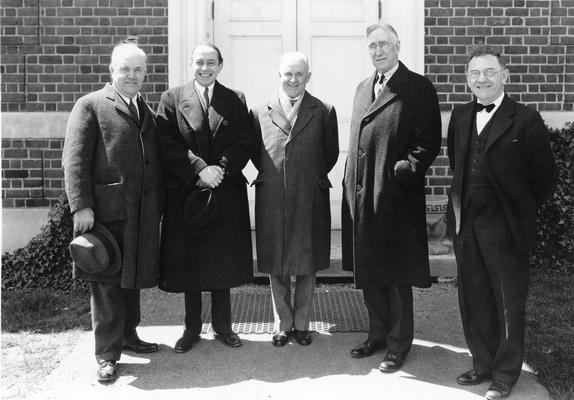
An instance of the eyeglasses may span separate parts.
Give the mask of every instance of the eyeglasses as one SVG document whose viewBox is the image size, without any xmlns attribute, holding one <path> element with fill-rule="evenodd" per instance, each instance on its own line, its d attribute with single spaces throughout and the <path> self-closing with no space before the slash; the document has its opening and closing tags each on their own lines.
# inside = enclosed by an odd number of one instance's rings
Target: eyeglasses
<svg viewBox="0 0 574 400">
<path fill-rule="evenodd" d="M 393 43 L 385 41 L 379 41 L 381 42 L 373 43 L 369 44 L 368 47 L 369 51 L 374 52 L 378 49 L 383 50 L 388 50 L 393 44 Z"/>
<path fill-rule="evenodd" d="M 482 74 L 486 77 L 488 78 L 492 78 L 502 71 L 499 71 L 495 69 L 488 69 L 481 71 L 477 70 L 473 70 L 468 72 L 468 78 L 471 80 L 478 80 Z"/>
</svg>

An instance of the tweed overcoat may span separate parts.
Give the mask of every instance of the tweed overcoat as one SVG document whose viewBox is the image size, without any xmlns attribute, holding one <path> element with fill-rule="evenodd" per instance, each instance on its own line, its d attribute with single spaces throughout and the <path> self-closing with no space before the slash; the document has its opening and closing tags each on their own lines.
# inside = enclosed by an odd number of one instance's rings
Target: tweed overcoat
<svg viewBox="0 0 574 400">
<path fill-rule="evenodd" d="M 408 70 L 401 62 L 399 67 L 385 86 L 383 92 L 373 101 L 373 88 L 377 73 L 360 83 L 355 94 L 350 130 L 349 147 L 343 183 L 342 218 L 342 236 L 343 266 L 344 270 L 354 270 L 355 283 L 358 288 L 404 284 L 427 288 L 431 284 L 429 267 L 425 209 L 425 173 L 439 152 L 441 144 L 441 119 L 436 91 L 429 80 Z M 408 160 L 411 169 L 399 177 L 393 170 L 398 160 Z"/>
<path fill-rule="evenodd" d="M 253 109 L 256 146 L 253 161 L 259 172 L 254 184 L 256 188 L 255 218 L 256 224 L 257 266 L 259 271 L 282 276 L 311 274 L 329 267 L 331 222 L 329 189 L 332 187 L 327 175 L 336 163 L 339 153 L 337 119 L 334 108 L 305 92 L 301 101 L 297 118 L 292 128 L 279 103 L 279 93 Z"/>
<path fill-rule="evenodd" d="M 157 283 L 159 260 L 159 226 L 161 215 L 161 175 L 156 126 L 152 112 L 141 98 L 139 104 L 139 110 L 143 117 L 142 123 L 131 116 L 126 103 L 109 83 L 102 89 L 82 97 L 74 105 L 68 120 L 62 158 L 66 191 L 72 212 L 91 207 L 95 214 L 95 220 L 107 227 L 115 237 L 121 249 L 122 263 L 120 272 L 111 278 L 86 273 L 74 267 L 74 277 L 91 281 L 118 283 L 124 288 L 135 289 L 154 287 Z"/>
<path fill-rule="evenodd" d="M 485 147 L 484 156 L 484 165 L 500 199 L 508 225 L 512 233 L 514 241 L 518 249 L 528 251 L 536 243 L 536 222 L 537 210 L 553 193 L 557 184 L 557 169 L 549 141 L 549 135 L 542 119 L 538 112 L 516 102 L 505 95 L 499 108 L 492 117 L 492 123 Z M 447 149 L 451 168 L 454 173 L 450 196 L 454 217 L 452 232 L 459 233 L 461 221 L 461 204 L 464 170 L 467 160 L 476 100 L 454 108 L 448 128 Z"/>
<path fill-rule="evenodd" d="M 178 292 L 229 288 L 251 281 L 253 276 L 253 260 L 247 190 L 247 181 L 242 172 L 250 156 L 253 146 L 253 132 L 251 119 L 243 94 L 227 88 L 216 81 L 214 87 L 207 120 L 193 82 L 168 90 L 162 94 L 157 112 L 160 149 L 164 175 L 165 208 L 162 223 L 160 272 L 159 287 L 165 291 Z M 200 235 L 184 221 L 183 209 L 185 198 L 191 190 L 195 190 L 199 172 L 207 165 L 219 165 L 225 163 L 226 171 L 223 181 L 215 190 L 217 208 L 213 219 L 205 233 Z M 202 147 L 199 135 L 207 129 L 212 138 L 210 149 Z"/>
</svg>

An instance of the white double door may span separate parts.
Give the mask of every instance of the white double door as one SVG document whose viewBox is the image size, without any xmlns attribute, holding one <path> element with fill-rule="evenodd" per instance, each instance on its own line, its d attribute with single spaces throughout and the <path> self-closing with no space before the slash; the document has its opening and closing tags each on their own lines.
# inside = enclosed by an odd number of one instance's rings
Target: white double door
<svg viewBox="0 0 574 400">
<path fill-rule="evenodd" d="M 226 85 L 244 92 L 250 108 L 266 99 L 276 91 L 278 86 L 278 65 L 281 54 L 291 51 L 301 51 L 310 58 L 312 76 L 307 88 L 310 93 L 324 101 L 334 105 L 338 115 L 341 156 L 337 165 L 329 176 L 333 184 L 332 199 L 333 228 L 339 227 L 339 209 L 341 197 L 341 183 L 348 142 L 349 129 L 354 91 L 358 83 L 372 72 L 373 68 L 366 48 L 365 27 L 379 21 L 379 0 L 214 0 L 214 13 L 213 40 L 220 48 L 224 58 L 223 68 L 218 79 Z M 250 181 L 254 176 L 253 168 L 246 168 Z"/>
</svg>

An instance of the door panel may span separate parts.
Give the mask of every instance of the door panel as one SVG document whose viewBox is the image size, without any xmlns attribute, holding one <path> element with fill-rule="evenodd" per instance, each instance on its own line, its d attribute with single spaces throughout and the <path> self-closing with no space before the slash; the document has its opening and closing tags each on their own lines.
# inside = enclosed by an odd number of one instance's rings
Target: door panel
<svg viewBox="0 0 574 400">
<path fill-rule="evenodd" d="M 224 59 L 224 65 L 219 79 L 223 84 L 242 91 L 246 94 L 248 106 L 252 107 L 265 100 L 278 89 L 278 65 L 281 54 L 291 51 L 302 51 L 309 57 L 312 76 L 307 88 L 310 93 L 322 100 L 335 106 L 339 124 L 339 138 L 341 153 L 337 164 L 329 176 L 334 188 L 331 193 L 333 229 L 340 229 L 341 184 L 347 149 L 353 98 L 357 84 L 372 73 L 373 68 L 366 49 L 365 30 L 367 26 L 378 22 L 379 0 L 215 0 L 214 27 L 214 41 L 221 49 Z M 251 182 L 257 174 L 251 163 L 244 172 Z M 250 203 L 254 200 L 253 188 L 249 190 Z"/>
</svg>

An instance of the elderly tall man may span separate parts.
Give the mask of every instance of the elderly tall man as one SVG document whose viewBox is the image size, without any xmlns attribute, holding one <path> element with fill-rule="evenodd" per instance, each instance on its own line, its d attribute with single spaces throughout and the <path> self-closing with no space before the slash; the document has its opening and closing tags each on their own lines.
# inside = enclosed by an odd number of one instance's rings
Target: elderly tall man
<svg viewBox="0 0 574 400">
<path fill-rule="evenodd" d="M 162 94 L 157 113 L 161 157 L 164 168 L 165 212 L 162 224 L 161 246 L 160 289 L 171 292 L 185 292 L 185 331 L 175 345 L 174 352 L 186 353 L 200 337 L 201 329 L 202 291 L 210 291 L 212 302 L 212 324 L 217 338 L 229 347 L 240 347 L 242 343 L 238 335 L 232 331 L 230 288 L 251 281 L 253 275 L 251 235 L 246 180 L 242 172 L 251 154 L 253 133 L 251 121 L 243 93 L 227 88 L 216 80 L 223 66 L 221 51 L 212 43 L 202 43 L 192 51 L 193 80 L 185 85 L 170 89 Z M 199 214 L 190 215 L 189 210 L 199 210 Z"/>
<path fill-rule="evenodd" d="M 436 91 L 429 80 L 411 71 L 398 59 L 401 46 L 396 31 L 388 24 L 369 26 L 366 31 L 368 51 L 376 72 L 358 85 L 355 96 L 350 131 L 349 149 L 343 185 L 342 221 L 343 235 L 343 269 L 354 270 L 356 286 L 362 289 L 369 315 L 369 332 L 367 341 L 350 352 L 353 357 L 371 356 L 377 350 L 387 347 L 388 351 L 379 367 L 382 372 L 393 372 L 400 369 L 412 343 L 414 334 L 412 286 L 427 287 L 431 285 L 426 227 L 425 186 L 425 173 L 439 152 L 441 141 L 441 119 Z"/>
<path fill-rule="evenodd" d="M 279 71 L 279 88 L 273 96 L 253 109 L 256 143 L 252 159 L 259 172 L 254 184 L 256 188 L 255 212 L 257 248 L 257 265 L 260 272 L 270 273 L 270 279 L 276 324 L 276 331 L 272 338 L 274 346 L 284 346 L 292 332 L 298 344 L 309 345 L 312 339 L 309 329 L 309 321 L 315 284 L 316 272 L 329 267 L 331 221 L 329 191 L 331 185 L 327 175 L 336 163 L 339 154 L 336 110 L 330 105 L 321 101 L 305 90 L 311 76 L 308 57 L 299 52 L 283 54 L 280 60 Z M 295 276 L 294 302 L 292 302 L 291 276 Z"/>
<path fill-rule="evenodd" d="M 160 165 L 154 116 L 139 92 L 146 74 L 146 54 L 134 43 L 122 43 L 114 48 L 109 67 L 112 83 L 79 99 L 73 108 L 68 121 L 63 152 L 63 165 L 66 191 L 73 217 L 75 235 L 90 231 L 96 222 L 101 224 L 112 234 L 120 249 L 121 261 L 120 271 L 112 275 L 86 272 L 74 264 L 74 276 L 89 281 L 91 297 L 92 323 L 95 336 L 95 352 L 99 365 L 97 376 L 102 383 L 117 378 L 117 365 L 122 349 L 143 353 L 158 351 L 158 344 L 141 341 L 135 330 L 140 321 L 140 289 L 156 286 L 159 262 L 160 182 Z"/>
<path fill-rule="evenodd" d="M 457 377 L 457 382 L 462 385 L 474 385 L 493 378 L 485 397 L 492 400 L 507 397 L 519 376 L 523 360 L 525 303 L 528 290 L 529 270 L 529 250 L 536 241 L 536 220 L 537 208 L 552 195 L 557 183 L 556 166 L 549 143 L 549 136 L 539 113 L 514 101 L 504 93 L 504 86 L 510 77 L 500 53 L 488 46 L 480 46 L 471 53 L 467 69 L 467 83 L 476 99 L 471 102 L 454 108 L 448 130 L 448 153 L 454 176 L 450 194 L 454 217 L 454 246 L 458 267 L 459 301 L 465 337 L 473 358 L 473 368 Z"/>
</svg>

